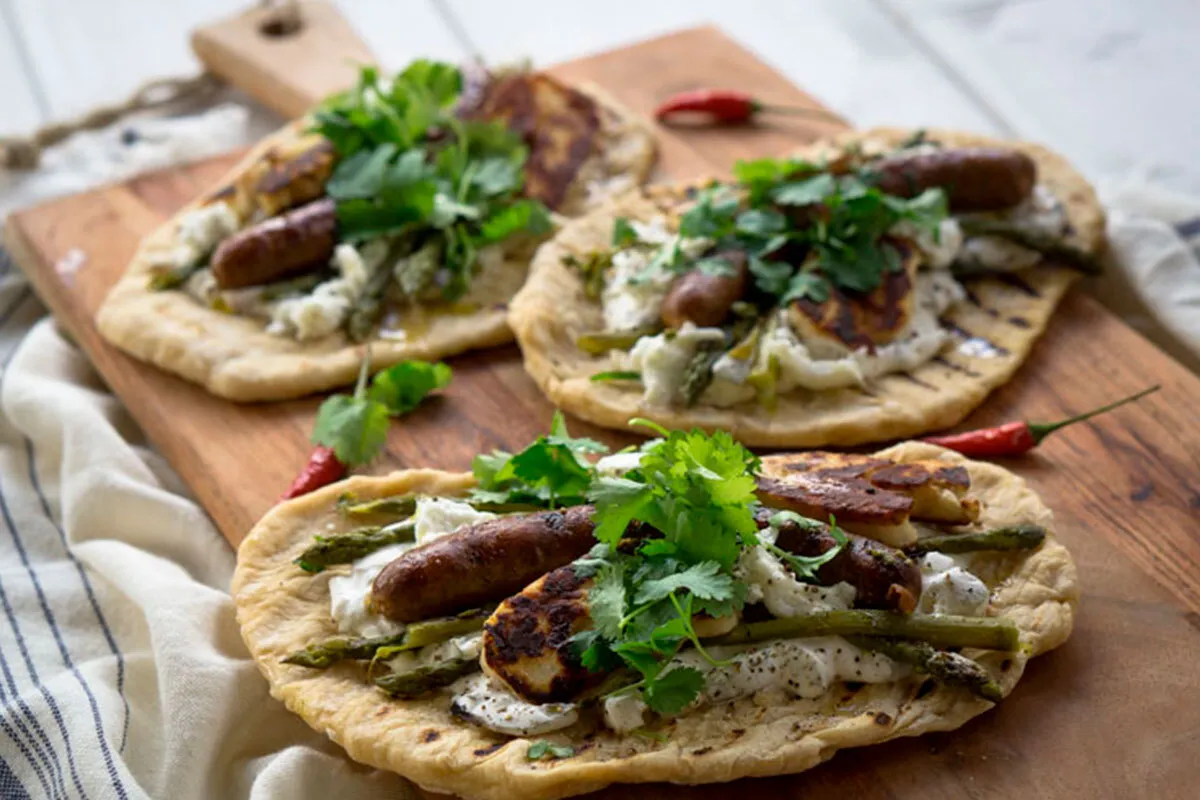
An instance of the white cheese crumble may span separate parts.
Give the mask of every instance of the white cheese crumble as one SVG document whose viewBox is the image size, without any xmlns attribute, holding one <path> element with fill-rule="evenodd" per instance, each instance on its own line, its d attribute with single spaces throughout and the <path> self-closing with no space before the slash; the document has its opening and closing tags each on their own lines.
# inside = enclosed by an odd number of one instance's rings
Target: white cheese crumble
<svg viewBox="0 0 1200 800">
<path fill-rule="evenodd" d="M 624 734 L 643 726 L 647 706 L 638 692 L 623 692 L 606 697 L 603 704 L 603 712 L 605 724 L 617 733 Z"/>
<path fill-rule="evenodd" d="M 300 341 L 308 341 L 325 337 L 342 327 L 363 293 L 369 280 L 377 270 L 382 269 L 389 249 L 388 241 L 380 239 L 363 244 L 360 249 L 345 243 L 337 245 L 330 263 L 340 276 L 318 285 L 310 295 L 281 300 L 272 307 L 271 322 L 267 329 L 272 334 L 292 337 Z"/>
<path fill-rule="evenodd" d="M 211 253 L 221 241 L 236 232 L 239 227 L 238 217 L 230 205 L 224 202 L 216 202 L 184 213 L 179 220 L 176 231 L 176 245 L 170 252 L 167 260 L 172 267 L 187 268 L 197 263 Z"/>
<path fill-rule="evenodd" d="M 1038 184 L 1028 198 L 1018 205 L 1004 212 L 980 214 L 979 218 L 1010 221 L 1037 234 L 1057 239 L 1066 235 L 1069 221 L 1065 208 L 1055 195 L 1045 186 Z M 1000 236 L 982 235 L 967 238 L 959 255 L 960 260 L 975 267 L 998 271 L 1019 271 L 1035 265 L 1042 259 L 1039 253 Z"/>
<path fill-rule="evenodd" d="M 367 610 L 367 602 L 375 579 L 387 564 L 418 544 L 449 534 L 464 526 L 481 520 L 493 518 L 494 514 L 476 511 L 465 503 L 441 498 L 422 497 L 417 500 L 413 517 L 395 525 L 414 527 L 415 542 L 394 544 L 379 550 L 353 563 L 349 574 L 333 576 L 329 581 L 331 615 L 341 633 L 358 636 L 372 637 L 397 634 L 404 626 Z"/>
<path fill-rule="evenodd" d="M 526 736 L 542 734 L 562 729 L 575 723 L 578 718 L 577 706 L 567 703 L 533 704 L 519 698 L 505 687 L 481 673 L 466 680 L 464 690 L 455 696 L 452 706 L 455 712 L 464 715 L 480 726 L 499 733 L 514 736 Z"/>
<path fill-rule="evenodd" d="M 762 602 L 773 615 L 780 618 L 794 617 L 821 611 L 851 609 L 856 593 L 855 588 L 847 583 L 841 582 L 832 586 L 818 586 L 798 581 L 779 559 L 761 546 L 744 550 L 736 567 L 740 578 L 749 584 L 746 601 L 750 603 Z"/>
<path fill-rule="evenodd" d="M 989 599 L 989 591 L 983 581 L 959 565 L 954 558 L 942 553 L 932 552 L 925 555 L 919 563 L 922 579 L 922 590 L 917 609 L 918 613 L 978 616 L 985 613 Z"/>
<path fill-rule="evenodd" d="M 613 253 L 612 262 L 601 296 L 605 328 L 614 331 L 653 327 L 659 322 L 662 304 L 671 285 L 677 276 L 669 270 L 649 268 L 656 252 L 661 247 L 675 247 L 687 259 L 695 258 L 712 244 L 708 239 L 684 239 L 669 231 L 664 217 L 658 216 L 647 222 L 631 221 L 630 225 L 637 237 L 639 243 Z"/>
<path fill-rule="evenodd" d="M 725 334 L 720 328 L 700 328 L 686 321 L 679 330 L 640 338 L 628 355 L 629 368 L 641 373 L 644 390 L 644 400 L 651 405 L 669 405 L 676 397 L 688 366 L 698 347 L 702 344 L 710 342 L 724 342 Z"/>
<path fill-rule="evenodd" d="M 911 239 L 925 256 L 925 261 L 928 266 L 935 269 L 948 268 L 955 259 L 964 242 L 964 236 L 958 221 L 953 218 L 948 217 L 939 223 L 936 234 L 924 227 L 918 226 L 908 220 L 902 220 L 891 228 L 890 233 Z"/>
</svg>

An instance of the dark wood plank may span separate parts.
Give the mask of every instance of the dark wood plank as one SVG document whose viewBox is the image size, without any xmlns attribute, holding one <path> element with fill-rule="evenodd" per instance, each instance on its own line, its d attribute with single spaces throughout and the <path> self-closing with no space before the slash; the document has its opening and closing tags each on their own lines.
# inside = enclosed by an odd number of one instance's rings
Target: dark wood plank
<svg viewBox="0 0 1200 800">
<path fill-rule="evenodd" d="M 818 798 L 1101 797 L 1191 797 L 1200 774 L 1200 563 L 1200 381 L 1078 291 L 1068 298 L 1027 365 L 963 427 L 1025 417 L 1052 419 L 1160 382 L 1164 391 L 1132 407 L 1056 434 L 1034 455 L 1008 464 L 1031 481 L 1056 511 L 1060 533 L 1077 558 L 1085 593 L 1076 633 L 1063 649 L 1034 662 L 1016 694 L 997 709 L 958 731 L 845 754 L 804 775 L 690 789 L 657 786 L 621 787 L 601 794 L 607 798 L 719 798 L 742 792 Z M 165 456 L 188 482 L 230 541 L 236 543 L 304 463 L 316 399 L 250 407 L 230 404 L 128 358 L 100 340 L 91 317 L 142 235 L 226 171 L 232 156 L 162 172 L 20 212 L 8 218 L 5 241 L 39 292 Z M 456 381 L 446 394 L 391 428 L 387 455 L 373 468 L 377 473 L 408 465 L 464 469 L 479 450 L 518 447 L 545 429 L 553 411 L 521 369 L 518 351 L 512 346 L 455 358 Z M 778 102 L 814 102 L 713 29 L 696 29 L 556 67 L 563 77 L 592 80 L 643 113 L 672 91 L 707 84 L 745 85 Z M 663 132 L 661 174 L 677 177 L 722 172 L 736 159 L 782 152 L 835 127 L 791 119 L 777 127 Z M 77 247 L 88 259 L 75 274 L 58 274 L 53 265 Z M 576 423 L 572 429 L 620 445 L 623 437 Z"/>
</svg>

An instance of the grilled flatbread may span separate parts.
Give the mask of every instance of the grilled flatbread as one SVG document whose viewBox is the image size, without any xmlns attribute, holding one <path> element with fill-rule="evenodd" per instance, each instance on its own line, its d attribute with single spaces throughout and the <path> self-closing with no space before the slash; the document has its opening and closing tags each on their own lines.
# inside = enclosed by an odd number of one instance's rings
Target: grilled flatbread
<svg viewBox="0 0 1200 800">
<path fill-rule="evenodd" d="M 610 250 L 615 219 L 677 218 L 697 189 L 694 184 L 632 192 L 567 226 L 537 251 L 527 283 L 511 304 L 510 321 L 522 350 L 526 369 L 553 403 L 589 422 L 624 429 L 631 418 L 648 418 L 668 428 L 697 426 L 709 430 L 725 429 L 750 446 L 785 447 L 846 445 L 903 438 L 954 425 L 982 402 L 989 392 L 1010 380 L 1050 321 L 1054 309 L 1080 272 L 1045 261 L 1013 274 L 962 279 L 968 295 L 941 316 L 940 326 L 954 334 L 953 344 L 914 368 L 870 378 L 865 385 L 816 390 L 799 388 L 779 396 L 771 406 L 751 398 L 720 406 L 706 401 L 704 394 L 694 406 L 649 402 L 636 382 L 592 382 L 593 374 L 630 369 L 621 353 L 590 355 L 575 345 L 579 334 L 605 328 L 601 303 L 589 298 L 585 281 L 565 260 L 587 261 L 592 254 Z M 801 300 L 787 308 L 791 327 L 804 335 L 836 339 L 852 349 L 861 344 L 885 345 L 911 314 L 912 265 L 906 260 L 871 296 L 852 303 L 835 289 L 823 303 Z M 928 130 L 928 138 L 950 147 L 1001 146 L 1020 150 L 1036 162 L 1039 184 L 1050 190 L 1065 211 L 1069 227 L 1065 242 L 1086 253 L 1096 255 L 1104 248 L 1104 213 L 1091 186 L 1066 160 L 1042 146 L 944 130 Z M 847 133 L 799 152 L 799 158 L 816 159 L 852 144 L 882 149 L 897 147 L 914 133 L 908 130 L 881 128 Z"/>
<path fill-rule="evenodd" d="M 474 483 L 470 475 L 411 469 L 384 477 L 357 477 L 274 508 L 242 542 L 232 589 L 242 634 L 273 695 L 363 763 L 399 773 L 427 790 L 486 800 L 514 797 L 545 800 L 592 791 L 614 783 L 670 782 L 696 784 L 800 772 L 831 758 L 838 750 L 959 727 L 992 706 L 961 688 L 929 684 L 919 675 L 849 690 L 838 684 L 823 698 L 760 703 L 748 698 L 689 711 L 662 726 L 666 741 L 594 728 L 582 723 L 549 735 L 510 739 L 469 724 L 451 713 L 452 691 L 445 689 L 416 700 L 389 700 L 363 679 L 362 667 L 345 663 L 322 672 L 280 663 L 287 654 L 337 633 L 330 615 L 329 577 L 346 573 L 347 567 L 335 567 L 313 577 L 300 571 L 292 562 L 318 535 L 350 527 L 336 510 L 336 498 L 349 491 L 361 500 L 412 493 L 452 496 L 465 494 Z M 991 613 L 1011 619 L 1019 629 L 1024 651 L 1010 654 L 965 650 L 984 665 L 1008 695 L 1020 679 L 1028 659 L 1061 645 L 1070 634 L 1078 595 L 1076 571 L 1068 551 L 1053 537 L 1051 512 L 1021 478 L 995 465 L 971 461 L 932 445 L 905 442 L 868 457 L 797 454 L 764 458 L 763 473 L 787 479 L 789 473 L 865 476 L 879 484 L 929 487 L 956 493 L 968 479 L 979 529 L 1021 524 L 1041 525 L 1051 531 L 1039 549 L 1015 553 L 975 553 L 959 558 L 991 590 Z M 542 738 L 575 748 L 574 755 L 551 761 L 532 761 L 526 754 L 532 742 Z M 879 458 L 898 462 L 886 468 Z"/>
<path fill-rule="evenodd" d="M 517 234 L 496 245 L 502 257 L 483 261 L 466 294 L 453 304 L 413 305 L 397 309 L 383 318 L 386 331 L 355 342 L 342 329 L 303 340 L 270 332 L 261 313 L 244 314 L 220 297 L 211 304 L 181 290 L 153 291 L 147 284 L 181 243 L 180 224 L 189 213 L 219 201 L 229 204 L 245 226 L 248 219 L 269 216 L 320 196 L 332 166 L 329 142 L 305 132 L 310 121 L 301 119 L 260 142 L 219 184 L 223 188 L 189 205 L 143 240 L 126 272 L 101 306 L 96 320 L 103 337 L 133 356 L 201 385 L 214 394 L 238 401 L 280 400 L 352 383 L 369 340 L 374 364 L 382 367 L 407 359 L 435 359 L 474 349 L 500 345 L 513 339 L 506 321 L 507 303 L 523 283 L 537 239 Z M 641 184 L 652 166 L 656 148 L 648 124 L 591 85 L 569 88 L 540 74 L 524 74 L 498 79 L 511 90 L 486 96 L 520 133 L 542 137 L 526 170 L 527 196 L 548 199 L 559 220 L 597 207 L 603 198 Z M 575 116 L 555 112 L 569 102 L 582 107 Z"/>
</svg>

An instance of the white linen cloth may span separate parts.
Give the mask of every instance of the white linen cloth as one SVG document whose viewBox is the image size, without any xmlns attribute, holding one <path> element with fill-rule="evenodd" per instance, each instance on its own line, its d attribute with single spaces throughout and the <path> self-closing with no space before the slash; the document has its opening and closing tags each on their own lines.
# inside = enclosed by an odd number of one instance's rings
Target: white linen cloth
<svg viewBox="0 0 1200 800">
<path fill-rule="evenodd" d="M 58 331 L 24 281 L 0 253 L 0 613 L 0 798 L 296 798 L 416 796 L 398 778 L 355 765 L 335 746 L 273 700 L 240 640 L 228 591 L 235 555 L 170 467 L 146 444 L 135 424 L 79 353 Z M 1098 288 L 1170 350 L 1200 364 L 1200 263 L 1187 240 L 1200 240 L 1200 204 L 1148 190 L 1117 187 L 1105 195 L 1113 207 L 1111 238 L 1116 262 Z M 150 122 L 147 135 L 120 137 L 115 131 L 77 138 L 47 158 L 45 172 L 0 178 L 0 210 L 156 165 L 226 149 L 260 134 L 237 107 L 224 107 L 192 119 Z"/>
</svg>

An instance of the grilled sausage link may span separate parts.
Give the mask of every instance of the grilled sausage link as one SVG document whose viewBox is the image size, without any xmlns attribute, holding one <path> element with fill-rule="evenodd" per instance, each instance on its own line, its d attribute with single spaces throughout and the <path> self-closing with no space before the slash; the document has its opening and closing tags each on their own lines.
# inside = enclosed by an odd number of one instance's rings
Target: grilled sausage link
<svg viewBox="0 0 1200 800">
<path fill-rule="evenodd" d="M 699 327 L 715 327 L 721 325 L 729 315 L 732 305 L 744 295 L 749 279 L 746 253 L 735 250 L 717 252 L 713 257 L 726 261 L 733 270 L 732 274 L 710 274 L 695 268 L 677 278 L 669 289 L 663 302 L 661 312 L 662 321 L 666 327 L 676 329 L 688 320 Z"/>
<path fill-rule="evenodd" d="M 886 193 L 903 197 L 913 197 L 930 188 L 940 187 L 945 190 L 950 211 L 955 212 L 995 211 L 1015 206 L 1030 195 L 1036 182 L 1037 171 L 1035 162 L 1023 152 L 1000 148 L 979 147 L 946 149 L 928 153 L 887 157 L 872 165 L 879 173 L 878 187 Z"/>
<path fill-rule="evenodd" d="M 336 214 L 334 200 L 324 197 L 277 217 L 273 217 L 237 233 L 220 243 L 211 259 L 212 272 L 220 289 L 233 289 L 269 283 L 326 263 L 332 256 L 336 242 Z"/>
<path fill-rule="evenodd" d="M 847 544 L 837 555 L 818 569 L 816 576 L 821 585 L 829 586 L 841 582 L 850 583 L 856 590 L 854 605 L 859 608 L 883 609 L 911 613 L 915 608 L 921 592 L 921 574 L 915 562 L 901 551 L 871 539 L 847 533 Z M 815 557 L 836 546 L 836 540 L 827 530 L 804 526 L 788 521 L 780 526 L 776 544 L 779 548 L 800 556 Z M 755 513 L 759 527 L 766 527 L 773 513 L 772 509 L 761 508 Z"/>
<path fill-rule="evenodd" d="M 373 611 L 400 622 L 411 622 L 451 614 L 507 598 L 554 569 L 585 555 L 594 544 L 592 514 L 595 509 L 591 505 L 488 520 L 410 550 L 389 563 L 375 579 L 369 603 Z"/>
</svg>

